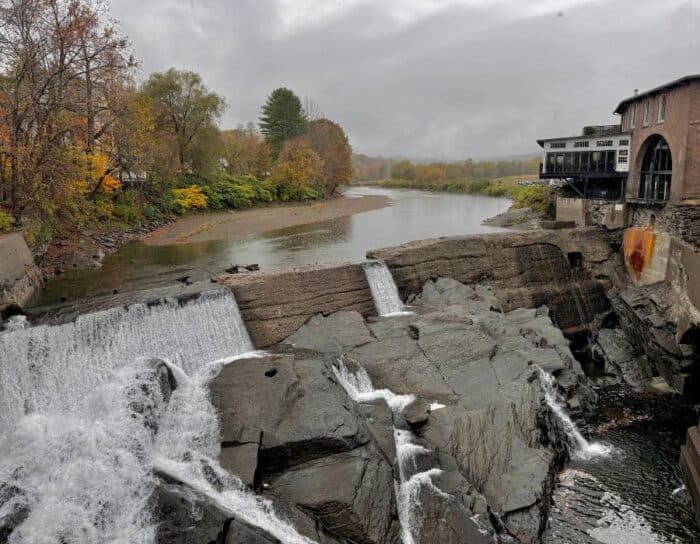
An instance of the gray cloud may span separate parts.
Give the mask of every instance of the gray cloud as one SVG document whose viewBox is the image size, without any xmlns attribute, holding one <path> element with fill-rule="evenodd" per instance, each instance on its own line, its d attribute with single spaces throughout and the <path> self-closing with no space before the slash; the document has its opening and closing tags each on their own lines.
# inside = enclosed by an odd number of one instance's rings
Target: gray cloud
<svg viewBox="0 0 700 544">
<path fill-rule="evenodd" d="M 536 152 L 535 138 L 577 133 L 584 124 L 615 122 L 611 110 L 636 87 L 642 90 L 683 75 L 699 72 L 700 0 L 392 0 L 113 0 L 113 8 L 142 63 L 142 75 L 174 66 L 198 71 L 210 87 L 225 96 L 230 107 L 221 123 L 226 127 L 256 119 L 266 95 L 275 87 L 288 86 L 301 96 L 311 95 L 324 113 L 344 126 L 356 151 L 374 155 L 453 159 L 493 157 Z"/>
</svg>

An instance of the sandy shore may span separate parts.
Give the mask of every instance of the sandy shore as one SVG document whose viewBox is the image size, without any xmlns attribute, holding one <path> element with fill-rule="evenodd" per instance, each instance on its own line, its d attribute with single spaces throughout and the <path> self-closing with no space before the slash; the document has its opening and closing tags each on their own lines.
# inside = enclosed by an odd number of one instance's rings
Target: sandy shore
<svg viewBox="0 0 700 544">
<path fill-rule="evenodd" d="M 185 217 L 143 236 L 143 242 L 149 245 L 169 245 L 241 237 L 294 226 L 329 220 L 385 207 L 391 205 L 391 199 L 385 196 L 373 195 L 354 198 L 343 197 L 334 199 L 301 204 L 283 204 L 237 211 L 200 214 Z"/>
</svg>

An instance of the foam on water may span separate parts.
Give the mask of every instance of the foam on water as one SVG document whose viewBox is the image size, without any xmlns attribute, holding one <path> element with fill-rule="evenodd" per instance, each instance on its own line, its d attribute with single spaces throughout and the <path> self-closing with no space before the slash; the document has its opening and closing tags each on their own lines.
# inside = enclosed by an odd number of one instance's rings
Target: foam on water
<svg viewBox="0 0 700 544">
<path fill-rule="evenodd" d="M 151 544 L 156 539 L 156 520 L 151 519 L 151 502 L 156 483 L 153 468 L 178 477 L 231 515 L 267 530 L 284 543 L 309 544 L 308 540 L 275 515 L 271 504 L 247 491 L 238 479 L 227 474 L 216 462 L 221 438 L 216 413 L 208 398 L 207 383 L 222 365 L 253 350 L 233 297 L 226 291 L 204 295 L 183 305 L 173 301 L 154 306 L 136 305 L 79 317 L 76 322 L 54 327 L 44 326 L 0 333 L 0 481 L 13 495 L 0 509 L 0 518 L 23 511 L 28 514 L 11 535 L 9 544 L 68 542 L 85 543 Z M 178 385 L 167 399 L 159 384 L 159 366 L 151 358 L 166 359 Z M 213 471 L 224 485 L 216 490 L 207 479 L 206 472 Z"/>
<path fill-rule="evenodd" d="M 590 459 L 594 457 L 605 456 L 612 454 L 612 447 L 599 442 L 588 442 L 578 429 L 566 411 L 563 400 L 561 399 L 556 385 L 556 381 L 552 375 L 538 367 L 546 403 L 561 423 L 569 441 L 569 446 L 573 450 L 571 453 L 573 457 L 581 459 Z"/>
<path fill-rule="evenodd" d="M 412 313 L 407 311 L 399 296 L 398 290 L 390 271 L 384 262 L 378 261 L 364 263 L 363 267 L 366 275 L 377 311 L 380 316 L 408 315 Z"/>
</svg>

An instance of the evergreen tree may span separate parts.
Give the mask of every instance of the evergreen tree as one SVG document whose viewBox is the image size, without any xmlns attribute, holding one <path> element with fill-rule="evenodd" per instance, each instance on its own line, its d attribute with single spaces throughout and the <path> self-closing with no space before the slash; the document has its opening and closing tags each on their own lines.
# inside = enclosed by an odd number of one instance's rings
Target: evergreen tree
<svg viewBox="0 0 700 544">
<path fill-rule="evenodd" d="M 259 121 L 261 131 L 270 147 L 272 157 L 276 158 L 280 152 L 285 141 L 290 140 L 304 134 L 307 129 L 307 118 L 300 99 L 290 90 L 286 88 L 277 88 L 269 95 L 265 104 L 262 108 L 262 114 Z"/>
</svg>

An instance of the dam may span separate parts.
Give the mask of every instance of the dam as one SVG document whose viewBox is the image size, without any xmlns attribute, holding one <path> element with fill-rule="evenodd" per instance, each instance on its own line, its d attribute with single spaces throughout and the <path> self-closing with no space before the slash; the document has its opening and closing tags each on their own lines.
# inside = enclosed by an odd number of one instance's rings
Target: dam
<svg viewBox="0 0 700 544">
<path fill-rule="evenodd" d="M 651 486 L 637 468 L 636 428 L 657 416 L 643 408 L 608 435 L 586 424 L 608 400 L 584 373 L 578 358 L 603 331 L 623 331 L 616 315 L 616 293 L 625 293 L 624 262 L 596 228 L 441 238 L 370 251 L 371 262 L 225 275 L 205 291 L 105 308 L 29 316 L 29 324 L 0 332 L 1 455 L 0 535 L 9 542 L 49 542 L 64 538 L 82 542 L 373 542 L 425 542 L 440 538 L 450 542 L 557 542 L 557 535 L 577 535 L 581 544 L 616 542 L 622 532 L 641 542 L 695 541 L 689 508 L 669 498 L 681 484 L 679 472 Z M 676 433 L 654 437 L 658 467 L 677 466 Z M 651 494 L 622 494 L 611 468 L 625 458 L 630 489 L 651 487 Z M 563 490 L 585 499 L 586 521 L 566 509 Z M 683 425 L 688 414 L 679 412 L 677 425 Z M 586 496 L 586 485 L 601 492 Z M 565 476 L 576 470 L 572 487 Z"/>
</svg>

